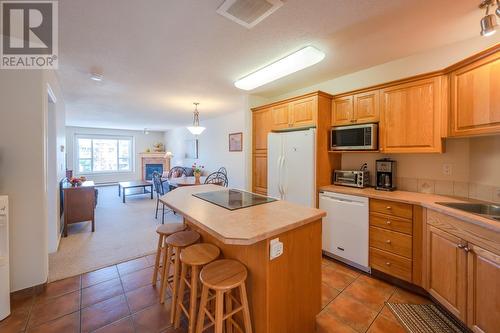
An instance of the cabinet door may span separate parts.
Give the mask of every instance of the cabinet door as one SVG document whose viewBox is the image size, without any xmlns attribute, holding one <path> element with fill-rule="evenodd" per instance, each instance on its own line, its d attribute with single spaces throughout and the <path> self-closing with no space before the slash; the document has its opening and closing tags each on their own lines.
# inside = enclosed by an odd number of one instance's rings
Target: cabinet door
<svg viewBox="0 0 500 333">
<path fill-rule="evenodd" d="M 252 115 L 253 115 L 253 153 L 265 153 L 267 150 L 267 136 L 271 129 L 271 109 L 265 109 L 264 110 L 254 111 Z"/>
<path fill-rule="evenodd" d="M 468 292 L 467 307 L 468 309 L 467 322 L 470 328 L 475 332 L 481 333 L 486 332 L 498 332 L 500 326 L 500 256 L 470 243 L 467 261 L 468 263 L 468 275 L 467 284 Z"/>
<path fill-rule="evenodd" d="M 452 72 L 451 77 L 451 127 L 450 131 L 452 136 L 472 135 L 500 133 L 500 51 L 493 55 Z"/>
<path fill-rule="evenodd" d="M 287 102 L 286 104 L 275 106 L 271 108 L 272 118 L 272 129 L 274 130 L 287 128 L 291 126 L 291 121 L 289 111 L 289 105 Z"/>
<path fill-rule="evenodd" d="M 441 106 L 442 99 L 441 84 L 441 77 L 420 80 L 387 88 L 381 91 L 382 100 L 380 129 L 381 149 L 386 153 L 442 152 L 442 146 L 440 130 Z"/>
<path fill-rule="evenodd" d="M 354 119 L 356 123 L 370 123 L 379 121 L 379 92 L 380 91 L 376 90 L 354 95 Z"/>
<path fill-rule="evenodd" d="M 311 97 L 295 101 L 290 103 L 291 121 L 294 127 L 306 127 L 315 125 L 316 121 L 317 97 Z"/>
<path fill-rule="evenodd" d="M 253 191 L 260 194 L 267 195 L 267 154 L 263 154 L 261 155 L 254 155 L 253 158 Z"/>
<path fill-rule="evenodd" d="M 333 100 L 332 109 L 332 125 L 334 126 L 347 125 L 352 124 L 354 111 L 353 108 L 353 96 L 348 96 L 340 98 Z"/>
<path fill-rule="evenodd" d="M 467 255 L 463 247 L 464 242 L 459 238 L 432 226 L 428 224 L 427 237 L 427 272 L 427 284 L 429 293 L 439 301 L 444 306 L 456 316 L 465 322 L 466 304 L 466 268 Z"/>
</svg>

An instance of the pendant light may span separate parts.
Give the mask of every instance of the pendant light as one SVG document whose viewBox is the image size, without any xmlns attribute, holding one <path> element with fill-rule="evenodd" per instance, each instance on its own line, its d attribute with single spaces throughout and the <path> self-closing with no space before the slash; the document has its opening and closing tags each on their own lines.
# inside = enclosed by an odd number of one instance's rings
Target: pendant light
<svg viewBox="0 0 500 333">
<path fill-rule="evenodd" d="M 489 36 L 493 35 L 496 31 L 496 25 L 497 27 L 496 18 L 494 14 L 489 14 L 489 8 L 491 4 L 492 6 L 492 0 L 486 0 L 481 3 L 480 8 L 482 8 L 486 7 L 486 12 L 485 16 L 481 19 L 480 23 L 481 27 L 481 36 Z"/>
<path fill-rule="evenodd" d="M 197 108 L 200 103 L 196 102 L 192 104 L 196 105 L 195 106 L 193 121 L 193 126 L 188 126 L 187 129 L 194 135 L 200 135 L 205 129 L 205 127 L 201 127 L 199 124 L 199 112 Z"/>
</svg>

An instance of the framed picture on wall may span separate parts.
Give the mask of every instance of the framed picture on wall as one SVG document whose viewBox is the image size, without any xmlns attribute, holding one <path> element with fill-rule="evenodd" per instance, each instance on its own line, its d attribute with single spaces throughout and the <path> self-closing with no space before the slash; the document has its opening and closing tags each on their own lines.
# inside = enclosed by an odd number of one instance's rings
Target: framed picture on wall
<svg viewBox="0 0 500 333">
<path fill-rule="evenodd" d="M 240 152 L 242 151 L 243 137 L 243 133 L 241 132 L 237 132 L 239 133 L 230 133 L 229 136 L 229 151 L 232 152 Z"/>
<path fill-rule="evenodd" d="M 185 158 L 190 159 L 198 159 L 198 139 L 191 139 L 185 141 Z"/>
</svg>

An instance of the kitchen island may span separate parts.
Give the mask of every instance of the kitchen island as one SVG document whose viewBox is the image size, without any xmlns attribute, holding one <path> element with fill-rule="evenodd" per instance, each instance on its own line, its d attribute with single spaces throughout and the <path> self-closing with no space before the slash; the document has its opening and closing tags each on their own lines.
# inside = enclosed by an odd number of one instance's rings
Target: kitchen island
<svg viewBox="0 0 500 333">
<path fill-rule="evenodd" d="M 216 191 L 227 191 L 227 189 L 214 185 L 202 185 L 176 189 L 161 197 L 161 201 L 176 212 L 182 215 L 190 228 L 199 232 L 202 236 L 203 242 L 211 243 L 219 247 L 224 258 L 237 259 L 248 268 L 247 288 L 252 322 L 255 333 L 315 332 L 315 318 L 321 309 L 321 221 L 325 213 L 321 210 L 293 204 L 285 201 L 275 201 L 236 210 L 227 209 L 193 196 L 193 194 Z M 270 260 L 270 244 L 278 240 L 283 244 L 283 254 Z"/>
</svg>

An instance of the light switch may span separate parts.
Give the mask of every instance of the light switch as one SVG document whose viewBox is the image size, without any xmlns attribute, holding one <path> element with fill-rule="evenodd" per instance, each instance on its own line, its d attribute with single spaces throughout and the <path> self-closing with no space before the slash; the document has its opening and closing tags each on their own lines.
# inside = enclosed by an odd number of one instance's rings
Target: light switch
<svg viewBox="0 0 500 333">
<path fill-rule="evenodd" d="M 270 241 L 270 260 L 272 260 L 282 255 L 284 250 L 283 243 L 279 241 L 279 238 L 275 238 Z"/>
</svg>

